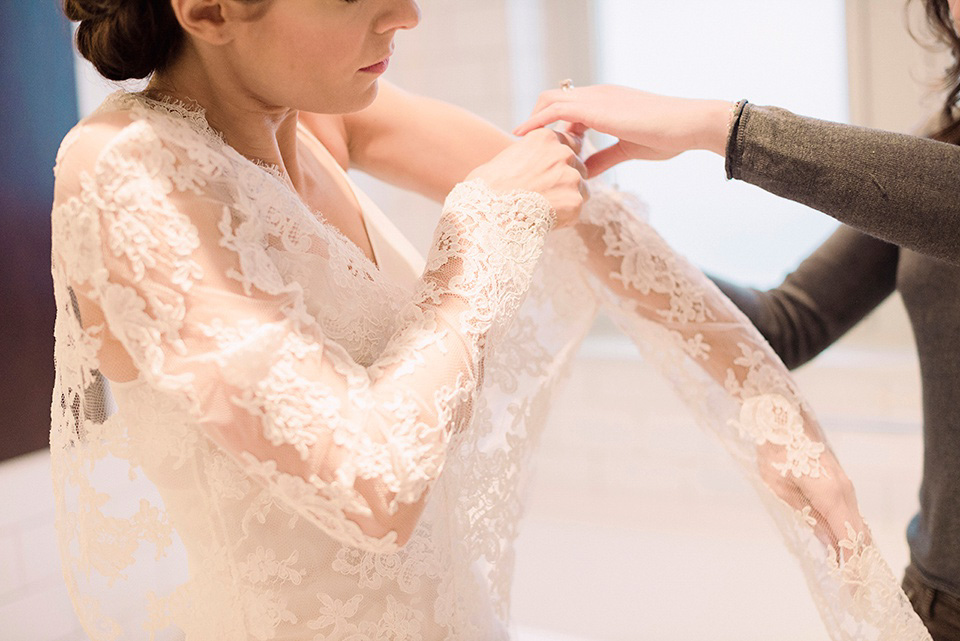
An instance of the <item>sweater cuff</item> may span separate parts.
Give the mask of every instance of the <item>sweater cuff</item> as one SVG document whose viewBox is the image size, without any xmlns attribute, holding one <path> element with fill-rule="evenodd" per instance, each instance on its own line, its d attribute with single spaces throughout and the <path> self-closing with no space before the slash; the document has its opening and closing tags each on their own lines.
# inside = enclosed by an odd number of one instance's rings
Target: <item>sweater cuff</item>
<svg viewBox="0 0 960 641">
<path fill-rule="evenodd" d="M 731 180 L 739 177 L 739 168 L 742 156 L 743 139 L 747 121 L 752 106 L 744 99 L 737 107 L 733 114 L 725 151 L 725 167 L 727 179 Z"/>
</svg>

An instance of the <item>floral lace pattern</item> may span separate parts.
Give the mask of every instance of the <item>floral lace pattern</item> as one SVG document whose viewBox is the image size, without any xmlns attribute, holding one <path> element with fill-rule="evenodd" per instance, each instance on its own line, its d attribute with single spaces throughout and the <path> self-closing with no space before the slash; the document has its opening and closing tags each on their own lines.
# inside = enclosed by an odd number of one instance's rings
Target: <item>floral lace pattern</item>
<svg viewBox="0 0 960 641">
<path fill-rule="evenodd" d="M 625 195 L 603 191 L 588 205 L 578 228 L 550 232 L 555 218 L 544 198 L 530 193 L 495 194 L 478 182 L 461 184 L 449 195 L 421 276 L 408 290 L 389 282 L 355 245 L 301 202 L 280 177 L 229 148 L 198 110 L 133 94 L 116 94 L 66 138 L 58 158 L 53 228 L 57 376 L 52 404 L 51 448 L 63 572 L 78 615 L 92 640 L 127 639 L 426 641 L 508 639 L 511 583 L 525 472 L 572 354 L 602 305 L 678 386 L 703 424 L 716 430 L 752 479 L 802 560 L 834 639 L 927 639 L 875 549 L 809 408 L 753 329 L 640 219 L 641 205 Z"/>
<path fill-rule="evenodd" d="M 754 485 L 804 569 L 813 595 L 833 640 L 885 639 L 926 640 L 930 637 L 872 540 L 848 480 L 829 447 L 816 419 L 783 366 L 759 333 L 701 272 L 676 255 L 643 220 L 642 206 L 621 194 L 597 189 L 577 231 L 585 245 L 600 236 L 606 239 L 604 252 L 589 252 L 585 262 L 604 307 L 620 327 L 673 384 L 704 427 L 714 431 Z"/>
</svg>

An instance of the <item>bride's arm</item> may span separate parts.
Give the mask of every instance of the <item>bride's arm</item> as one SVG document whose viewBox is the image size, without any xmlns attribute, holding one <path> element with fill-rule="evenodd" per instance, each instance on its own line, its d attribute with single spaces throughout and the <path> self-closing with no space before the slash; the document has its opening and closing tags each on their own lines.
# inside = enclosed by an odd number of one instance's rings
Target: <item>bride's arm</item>
<svg viewBox="0 0 960 641">
<path fill-rule="evenodd" d="M 760 334 L 699 270 L 673 252 L 639 216 L 630 198 L 600 190 L 586 207 L 575 231 L 585 249 L 577 254 L 609 313 L 643 353 L 670 379 L 702 424 L 712 428 L 753 483 L 800 560 L 834 639 L 876 638 L 878 630 L 898 639 L 930 639 L 874 546 L 851 485 L 828 445 L 814 414 L 798 392 L 788 372 Z M 362 142 L 352 144 L 350 157 L 370 172 L 435 197 L 458 180 L 460 174 L 509 142 L 509 137 L 465 110 L 390 90 L 369 111 L 356 114 L 347 129 L 363 133 Z M 853 624 L 853 632 L 841 628 L 841 622 Z M 412 153 L 417 162 L 403 163 Z"/>
<path fill-rule="evenodd" d="M 835 543 L 845 535 L 845 521 L 860 522 L 843 475 L 828 450 L 822 461 L 817 448 L 823 440 L 809 409 L 803 406 L 785 368 L 746 319 L 693 267 L 671 251 L 650 228 L 630 215 L 628 202 L 608 195 L 584 209 L 584 219 L 576 228 L 586 249 L 582 257 L 585 269 L 596 277 L 601 288 L 609 295 L 608 311 L 639 344 L 651 335 L 637 330 L 634 323 L 652 324 L 665 330 L 694 355 L 692 361 L 702 373 L 724 387 L 738 405 L 773 392 L 780 398 L 786 397 L 804 428 L 795 437 L 795 449 L 772 447 L 758 436 L 760 467 L 766 482 L 783 497 L 799 498 L 794 483 L 812 470 L 818 480 L 803 479 L 807 484 L 827 487 L 807 490 L 806 503 L 815 509 L 825 536 Z M 345 119 L 351 161 L 388 181 L 437 197 L 455 184 L 471 167 L 509 143 L 511 138 L 492 125 L 458 107 L 410 94 L 385 85 L 373 106 Z M 819 477 L 825 462 L 831 468 L 830 481 Z"/>
<path fill-rule="evenodd" d="M 818 422 L 784 366 L 762 336 L 702 272 L 672 250 L 643 219 L 641 205 L 627 195 L 596 187 L 575 230 L 585 249 L 577 251 L 605 310 L 644 355 L 645 362 L 658 368 L 682 398 L 698 423 L 714 432 L 754 486 L 803 569 L 833 640 L 896 639 L 926 641 L 930 638 L 877 548 L 860 511 L 853 487 L 830 448 Z"/>
<path fill-rule="evenodd" d="M 379 95 L 372 105 L 365 110 L 342 117 L 343 143 L 336 142 L 336 125 L 308 113 L 303 123 L 327 133 L 333 147 L 342 144 L 349 164 L 385 181 L 421 194 L 439 202 L 473 169 L 491 159 L 513 142 L 513 138 L 489 122 L 458 106 L 404 91 L 382 81 Z"/>
<path fill-rule="evenodd" d="M 74 362 L 67 374 L 81 376 L 76 355 L 78 340 L 91 367 L 117 382 L 135 377 L 175 408 L 251 476 L 334 538 L 378 552 L 404 544 L 416 525 L 428 491 L 441 472 L 451 435 L 468 426 L 487 351 L 510 321 L 529 285 L 547 232 L 559 215 L 572 216 L 568 193 L 576 195 L 582 169 L 570 165 L 571 151 L 544 134 L 523 141 L 472 175 L 478 179 L 450 192 L 421 276 L 409 300 L 399 301 L 390 336 L 372 362 L 361 363 L 308 312 L 303 287 L 282 277 L 268 251 L 280 246 L 324 258 L 325 240 L 297 222 L 294 197 L 275 190 L 269 204 L 282 222 L 282 232 L 262 215 L 265 172 L 233 170 L 227 161 L 167 120 L 154 121 L 139 111 L 111 113 L 87 122 L 72 133 L 59 154 L 52 220 L 55 282 L 61 303 L 77 296 L 87 326 L 68 325 L 75 337 L 60 342 L 59 363 Z M 356 304 L 345 283 L 322 302 L 329 305 Z M 516 190 L 511 183 L 533 185 L 537 193 Z"/>
</svg>

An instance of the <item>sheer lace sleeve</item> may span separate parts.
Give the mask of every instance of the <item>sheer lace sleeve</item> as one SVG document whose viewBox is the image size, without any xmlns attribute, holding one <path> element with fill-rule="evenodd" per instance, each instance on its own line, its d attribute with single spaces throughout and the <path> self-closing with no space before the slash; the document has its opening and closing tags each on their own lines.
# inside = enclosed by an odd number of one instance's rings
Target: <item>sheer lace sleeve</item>
<svg viewBox="0 0 960 641">
<path fill-rule="evenodd" d="M 457 186 L 448 198 L 416 293 L 401 311 L 391 338 L 372 363 L 360 365 L 342 345 L 325 337 L 318 321 L 307 311 L 300 283 L 284 282 L 271 259 L 270 242 L 323 256 L 324 239 L 302 229 L 267 223 L 285 212 L 258 209 L 254 174 L 237 179 L 220 155 L 196 145 L 181 144 L 175 127 L 161 135 L 148 121 L 114 113 L 85 124 L 64 144 L 58 163 L 53 225 L 55 278 L 59 297 L 76 300 L 69 353 L 84 355 L 72 369 L 89 380 L 96 370 L 117 383 L 134 380 L 168 397 L 168 403 L 197 425 L 202 437 L 231 456 L 242 469 L 335 539 L 371 551 L 395 551 L 412 533 L 430 487 L 442 471 L 449 441 L 468 424 L 483 373 L 485 353 L 508 324 L 526 292 L 555 215 L 544 198 L 528 192 L 497 196 L 478 181 Z M 330 273 L 321 277 L 342 281 L 355 275 Z"/>
<path fill-rule="evenodd" d="M 644 209 L 632 196 L 597 188 L 576 230 L 585 247 L 584 263 L 607 312 L 649 360 L 665 374 L 702 424 L 715 432 L 755 486 L 802 565 L 823 618 L 834 640 L 899 639 L 930 639 L 875 545 L 858 507 L 853 488 L 829 446 L 812 411 L 799 392 L 783 364 L 752 325 L 701 272 L 675 253 L 643 219 Z"/>
</svg>

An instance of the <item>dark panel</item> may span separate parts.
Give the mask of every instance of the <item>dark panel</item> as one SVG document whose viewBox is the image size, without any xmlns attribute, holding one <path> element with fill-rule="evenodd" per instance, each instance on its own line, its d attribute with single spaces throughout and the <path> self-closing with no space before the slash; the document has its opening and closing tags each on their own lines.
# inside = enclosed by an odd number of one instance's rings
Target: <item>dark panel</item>
<svg viewBox="0 0 960 641">
<path fill-rule="evenodd" d="M 53 378 L 53 330 L 54 308 L 50 269 L 50 212 L 53 182 L 52 170 L 58 143 L 78 118 L 69 22 L 61 15 L 57 0 L 0 0 L 0 460 L 48 446 L 50 396 Z"/>
</svg>

